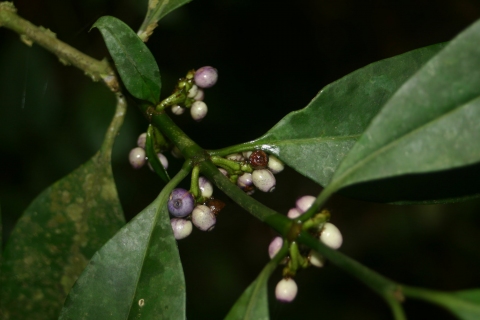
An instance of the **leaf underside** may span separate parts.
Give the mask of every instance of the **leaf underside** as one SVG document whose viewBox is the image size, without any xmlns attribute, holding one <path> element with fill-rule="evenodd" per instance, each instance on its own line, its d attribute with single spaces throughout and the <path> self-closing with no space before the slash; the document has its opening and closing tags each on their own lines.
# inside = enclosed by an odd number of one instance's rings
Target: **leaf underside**
<svg viewBox="0 0 480 320">
<path fill-rule="evenodd" d="M 30 205 L 17 223 L 6 245 L 0 276 L 0 313 L 3 319 L 51 319 L 56 318 L 70 289 L 94 253 L 125 224 L 111 170 L 109 157 L 105 158 L 98 152 L 93 158 L 67 176 L 55 183 L 40 194 Z"/>
</svg>

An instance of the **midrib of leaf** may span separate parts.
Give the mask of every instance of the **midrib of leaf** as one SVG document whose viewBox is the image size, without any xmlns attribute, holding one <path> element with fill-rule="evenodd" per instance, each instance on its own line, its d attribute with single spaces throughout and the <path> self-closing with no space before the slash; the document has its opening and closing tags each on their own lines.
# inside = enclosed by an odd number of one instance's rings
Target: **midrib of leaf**
<svg viewBox="0 0 480 320">
<path fill-rule="evenodd" d="M 461 109 L 466 106 L 471 102 L 479 98 L 476 96 L 466 102 L 431 120 L 412 130 L 408 131 L 400 137 L 385 145 L 375 151 L 368 156 L 364 158 L 348 169 L 337 179 L 334 179 L 332 183 L 332 188 L 344 187 L 341 182 L 345 180 L 353 173 L 367 164 L 378 156 L 385 152 L 394 147 L 405 139 L 433 125 L 437 122 Z M 365 133 L 368 134 L 368 128 Z M 357 181 L 353 183 L 361 182 L 362 181 Z"/>
<path fill-rule="evenodd" d="M 134 59 L 128 54 L 126 49 L 123 44 L 120 40 L 112 31 L 109 27 L 104 27 L 106 31 L 107 30 L 108 30 L 112 37 L 117 41 L 118 45 L 124 53 L 128 60 L 130 61 L 134 68 L 138 73 L 147 85 L 146 86 L 147 89 L 150 93 L 150 95 L 153 100 L 154 101 L 158 101 L 157 100 L 154 96 L 148 85 L 148 80 L 138 68 L 136 63 Z"/>
</svg>

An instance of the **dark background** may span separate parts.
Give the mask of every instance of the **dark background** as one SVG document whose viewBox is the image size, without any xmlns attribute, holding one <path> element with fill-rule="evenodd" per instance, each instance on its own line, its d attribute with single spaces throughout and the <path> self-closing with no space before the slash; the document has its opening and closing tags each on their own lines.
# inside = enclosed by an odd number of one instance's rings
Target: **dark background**
<svg viewBox="0 0 480 320">
<path fill-rule="evenodd" d="M 162 96 L 170 94 L 177 78 L 193 68 L 211 64 L 219 70 L 220 78 L 216 86 L 205 93 L 210 114 L 200 123 L 196 123 L 186 114 L 175 118 L 184 130 L 203 147 L 213 149 L 251 140 L 260 136 L 289 112 L 304 107 L 323 86 L 367 64 L 417 48 L 449 40 L 480 16 L 480 3 L 473 0 L 407 1 L 302 0 L 298 1 L 196 0 L 164 18 L 148 43 L 160 67 L 163 85 Z M 30 48 L 23 44 L 13 32 L 0 28 L 0 197 L 5 238 L 29 202 L 46 187 L 83 163 L 99 148 L 114 107 L 114 98 L 102 84 L 92 82 L 77 69 L 61 65 L 54 56 L 35 45 Z M 394 206 L 357 201 L 337 196 L 327 204 L 333 215 L 332 221 L 342 230 L 344 238 L 343 252 L 390 278 L 408 284 L 443 290 L 458 290 L 480 286 L 480 232 L 480 201 L 472 201 L 459 204 L 427 206 Z M 218 191 L 213 195 L 227 202 L 214 232 L 205 233 L 195 230 L 190 237 L 179 242 L 187 286 L 187 314 L 190 319 L 214 319 L 223 317 L 240 294 L 257 275 L 268 260 L 267 247 L 274 234 L 270 229 L 239 208 Z M 322 270 L 311 268 L 297 275 L 299 292 L 296 301 L 286 306 L 271 300 L 272 319 L 313 318 L 340 319 L 389 319 L 391 313 L 382 300 L 357 281 L 330 264 Z M 98 31 L 87 32 L 98 17 L 113 14 L 137 30 L 145 15 L 146 1 L 119 1 L 25 0 L 15 2 L 20 15 L 57 33 L 58 38 L 99 59 L 109 56 Z M 128 165 L 127 156 L 138 135 L 146 129 L 146 122 L 134 107 L 130 108 L 114 150 L 113 169 L 125 214 L 129 220 L 151 202 L 161 189 L 162 183 L 147 168 L 136 172 Z M 289 169 L 277 176 L 277 190 L 271 194 L 254 194 L 256 198 L 284 214 L 293 206 L 296 198 L 305 194 L 318 194 L 321 188 Z M 451 319 L 444 311 L 409 299 L 405 305 L 409 319 Z M 271 278 L 271 290 L 281 276 L 278 271 Z M 171 156 L 171 174 L 180 166 Z"/>
</svg>

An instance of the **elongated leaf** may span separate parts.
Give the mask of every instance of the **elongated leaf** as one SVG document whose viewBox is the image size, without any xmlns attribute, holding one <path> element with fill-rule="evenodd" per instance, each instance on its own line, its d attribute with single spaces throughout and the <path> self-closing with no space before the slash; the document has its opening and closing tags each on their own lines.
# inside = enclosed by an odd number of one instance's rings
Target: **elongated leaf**
<svg viewBox="0 0 480 320">
<path fill-rule="evenodd" d="M 114 139 L 123 121 L 126 106 L 124 98 L 119 98 L 115 115 L 109 127 L 103 144 L 99 152 L 83 165 L 42 192 L 28 207 L 16 225 L 7 243 L 0 272 L 0 313 L 2 320 L 11 319 L 52 319 L 57 318 L 67 294 L 93 254 L 125 224 L 123 215 L 113 178 L 110 161 Z"/>
<path fill-rule="evenodd" d="M 245 319 L 258 320 L 269 319 L 268 297 L 267 292 L 267 283 L 270 276 L 278 264 L 285 256 L 289 248 L 285 246 L 264 268 L 259 275 L 242 294 L 229 312 L 225 319 L 228 320 L 234 320 Z"/>
<path fill-rule="evenodd" d="M 262 137 L 254 141 L 238 146 L 228 152 L 244 151 L 255 148 L 260 148 L 276 155 L 292 168 L 323 186 L 327 185 L 340 162 L 346 155 L 384 104 L 395 92 L 399 87 L 444 46 L 444 43 L 416 50 L 391 58 L 374 63 L 356 71 L 323 88 L 307 107 L 289 114 Z"/>
<path fill-rule="evenodd" d="M 130 27 L 115 17 L 109 16 L 105 16 L 98 19 L 92 27 L 99 29 L 103 37 L 107 47 L 114 61 L 120 76 L 128 91 L 135 97 L 155 104 L 159 102 L 161 85 L 160 72 L 154 57 L 148 48 Z"/>
<path fill-rule="evenodd" d="M 156 153 L 154 145 L 155 144 L 154 139 L 155 136 L 154 127 L 150 124 L 148 128 L 145 146 L 146 154 L 148 158 L 149 163 L 153 169 L 159 176 L 164 182 L 168 182 L 170 179 L 168 173 L 163 165 L 160 161 Z"/>
<path fill-rule="evenodd" d="M 478 140 L 480 133 L 480 73 L 475 71 L 480 69 L 480 26 L 480 20 L 455 38 L 439 53 L 426 64 L 396 92 L 377 116 L 338 168 L 332 180 L 332 190 L 361 182 L 409 174 L 428 173 L 422 179 L 435 178 L 435 171 L 471 166 L 478 180 L 478 167 L 473 166 L 480 161 L 480 144 Z M 447 179 L 442 183 L 452 194 L 456 193 L 457 186 Z M 476 182 L 477 194 L 480 191 Z"/>
<path fill-rule="evenodd" d="M 192 0 L 149 0 L 147 13 L 143 23 L 139 30 L 138 34 L 141 39 L 146 42 L 153 32 L 156 27 L 159 20 L 172 11 L 178 8 L 191 1 Z"/>
<path fill-rule="evenodd" d="M 167 208 L 167 203 L 170 192 L 179 181 L 189 172 L 185 170 L 175 177 L 162 191 L 155 201 L 146 208 L 122 229 L 94 255 L 86 269 L 70 292 L 59 319 L 91 319 L 93 314 L 98 319 L 185 319 L 185 282 L 175 239 L 174 239 Z"/>
</svg>

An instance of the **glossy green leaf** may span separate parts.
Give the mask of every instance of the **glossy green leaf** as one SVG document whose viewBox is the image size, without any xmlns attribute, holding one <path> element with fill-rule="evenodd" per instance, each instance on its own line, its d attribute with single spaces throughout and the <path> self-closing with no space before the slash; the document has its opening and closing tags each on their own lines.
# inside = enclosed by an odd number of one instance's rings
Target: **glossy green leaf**
<svg viewBox="0 0 480 320">
<path fill-rule="evenodd" d="M 155 148 L 155 131 L 154 133 L 155 128 L 150 124 L 147 131 L 146 143 L 145 144 L 145 149 L 149 164 L 150 164 L 153 169 L 159 176 L 164 182 L 169 182 L 170 178 L 165 168 L 160 161 L 157 155 Z"/>
<path fill-rule="evenodd" d="M 149 0 L 148 6 L 148 10 L 145 18 L 139 30 L 138 34 L 141 39 L 146 42 L 153 32 L 156 27 L 159 20 L 172 11 L 193 0 Z"/>
<path fill-rule="evenodd" d="M 148 101 L 154 104 L 158 103 L 160 96 L 161 82 L 159 69 L 154 57 L 143 41 L 140 39 L 130 27 L 115 17 L 109 16 L 105 16 L 98 19 L 92 27 L 99 29 L 103 37 L 107 47 L 114 61 L 119 74 L 128 91 L 136 98 Z"/>
<path fill-rule="evenodd" d="M 432 46 L 416 50 L 391 58 L 374 63 L 356 71 L 324 87 L 306 108 L 288 114 L 284 118 L 262 137 L 254 141 L 231 148 L 226 149 L 229 153 L 259 148 L 276 155 L 292 168 L 323 186 L 327 185 L 340 162 L 346 155 L 380 109 L 403 83 L 442 48 L 446 44 L 438 44 Z"/>
<path fill-rule="evenodd" d="M 167 205 L 168 198 L 172 189 L 188 174 L 189 170 L 182 170 L 171 181 L 154 201 L 123 228 L 94 255 L 89 264 L 70 292 L 61 313 L 60 319 L 92 319 L 93 314 L 98 319 L 185 319 L 185 283 L 176 241 L 173 236 Z"/>
<path fill-rule="evenodd" d="M 420 177 L 425 183 L 418 186 L 413 183 L 408 187 L 412 190 L 420 190 L 429 184 L 438 183 L 435 172 L 451 169 L 461 170 L 469 166 L 478 179 L 478 164 L 480 160 L 480 144 L 477 139 L 480 135 L 480 73 L 475 71 L 480 69 L 480 25 L 480 20 L 463 32 L 448 44 L 445 48 L 429 61 L 392 96 L 340 165 L 332 179 L 332 184 L 329 188 L 334 190 L 362 182 L 397 177 L 409 174 L 427 173 Z M 444 180 L 440 183 L 447 192 L 443 191 L 442 195 L 448 199 L 448 192 L 457 196 L 457 185 L 450 180 Z M 480 193 L 477 182 L 475 192 Z"/>
<path fill-rule="evenodd" d="M 288 251 L 288 247 L 284 246 L 279 252 L 264 268 L 259 275 L 242 294 L 229 312 L 225 319 L 228 320 L 234 320 L 245 319 L 258 320 L 269 319 L 268 297 L 267 290 L 268 279 L 275 269 L 280 261 L 283 259 Z"/>
<path fill-rule="evenodd" d="M 11 319 L 52 319 L 57 318 L 68 292 L 95 252 L 125 224 L 112 173 L 110 162 L 114 139 L 123 121 L 126 106 L 123 97 L 118 97 L 117 109 L 109 128 L 100 151 L 87 162 L 67 176 L 56 182 L 41 193 L 28 207 L 17 223 L 8 240 L 4 253 L 3 261 L 0 272 L 0 312 L 2 320 Z"/>
</svg>

